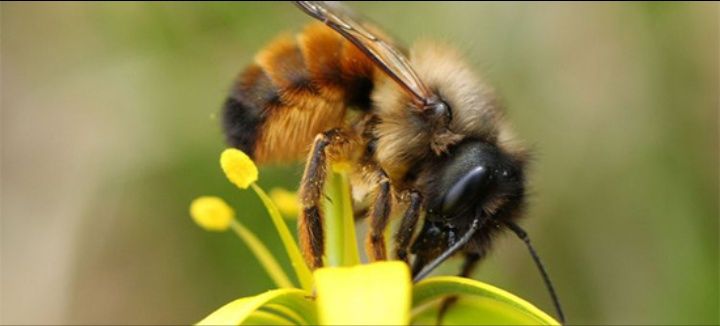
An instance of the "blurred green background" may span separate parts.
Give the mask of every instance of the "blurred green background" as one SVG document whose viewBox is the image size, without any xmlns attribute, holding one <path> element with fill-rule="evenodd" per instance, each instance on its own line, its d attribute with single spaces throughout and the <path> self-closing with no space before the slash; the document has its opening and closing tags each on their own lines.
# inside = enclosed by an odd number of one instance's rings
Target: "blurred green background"
<svg viewBox="0 0 720 326">
<path fill-rule="evenodd" d="M 286 266 L 287 261 L 264 209 L 253 193 L 238 191 L 222 177 L 217 158 L 224 147 L 217 115 L 231 81 L 261 47 L 279 32 L 294 32 L 311 20 L 288 3 L 1 3 L 2 128 L 2 323 L 63 323 L 116 324 L 193 323 L 229 300 L 267 290 L 273 285 L 241 242 L 232 233 L 207 233 L 194 225 L 188 215 L 188 203 L 196 196 L 208 194 L 227 197 L 247 225 L 260 235 Z M 356 3 L 351 6 L 409 44 L 419 38 L 441 39 L 458 47 L 502 95 L 518 134 L 536 149 L 537 157 L 531 171 L 532 195 L 528 217 L 524 223 L 552 274 L 571 324 L 718 324 L 718 7 L 717 3 L 546 4 L 394 3 Z M 474 277 L 514 292 L 552 313 L 548 296 L 522 243 L 510 237 L 500 239 L 492 255 L 486 259 Z M 279 186 L 295 189 L 300 174 L 298 166 L 262 169 L 260 183 L 266 189 Z M 459 262 L 451 260 L 440 272 L 454 273 Z"/>
</svg>

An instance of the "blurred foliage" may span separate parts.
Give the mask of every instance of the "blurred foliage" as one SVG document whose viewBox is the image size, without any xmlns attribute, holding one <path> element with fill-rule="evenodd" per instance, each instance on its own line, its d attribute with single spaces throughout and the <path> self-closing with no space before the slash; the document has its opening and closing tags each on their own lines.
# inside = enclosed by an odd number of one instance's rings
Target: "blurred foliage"
<svg viewBox="0 0 720 326">
<path fill-rule="evenodd" d="M 298 31 L 309 19 L 288 3 L 197 3 L 2 3 L 3 198 L 45 198 L 58 190 L 83 198 L 78 232 L 69 255 L 71 272 L 63 291 L 60 320 L 19 314 L 30 302 L 3 295 L 4 323 L 190 323 L 234 298 L 256 294 L 273 286 L 247 249 L 231 235 L 201 232 L 188 217 L 188 202 L 200 195 L 218 195 L 229 200 L 246 226 L 258 234 L 274 253 L 283 249 L 261 204 L 248 192 L 238 194 L 223 178 L 216 159 L 224 146 L 216 115 L 234 76 L 252 60 L 253 54 L 278 33 Z M 718 5 L 709 3 L 549 4 L 389 3 L 359 3 L 351 5 L 408 44 L 425 36 L 457 46 L 499 91 L 518 134 L 536 149 L 532 172 L 532 198 L 527 220 L 523 221 L 553 276 L 570 323 L 607 324 L 717 324 L 718 316 Z M 521 242 L 509 238 L 500 240 L 475 277 L 509 290 L 549 311 L 552 304 Z M 8 215 L 3 211 L 3 251 L 40 245 L 49 240 L 24 231 L 22 238 L 11 237 L 13 221 L 37 221 L 38 215 Z M 260 183 L 267 189 L 277 186 L 295 190 L 302 169 L 297 166 L 263 168 Z M 26 284 L 28 295 L 43 293 L 23 271 L 15 271 L 7 260 L 3 264 L 3 284 Z M 38 178 L 70 176 L 51 186 L 24 175 Z M 452 261 L 440 273 L 454 274 L 459 262 Z M 45 202 L 50 216 L 57 207 Z M 289 271 L 283 255 L 275 254 Z M 43 261 L 46 257 L 24 257 Z"/>
</svg>

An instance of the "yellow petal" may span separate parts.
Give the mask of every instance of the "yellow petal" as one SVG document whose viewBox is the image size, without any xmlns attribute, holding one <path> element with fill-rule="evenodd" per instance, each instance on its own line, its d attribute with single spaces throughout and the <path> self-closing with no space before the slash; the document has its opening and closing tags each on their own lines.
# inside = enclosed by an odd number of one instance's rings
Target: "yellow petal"
<svg viewBox="0 0 720 326">
<path fill-rule="evenodd" d="M 431 302 L 450 295 L 461 295 L 464 303 L 452 308 L 448 313 L 447 322 L 464 318 L 476 325 L 496 325 L 500 324 L 523 325 L 560 325 L 557 321 L 530 303 L 506 291 L 491 285 L 467 278 L 452 276 L 439 276 L 426 279 L 415 285 L 413 289 L 413 307 L 422 307 Z M 415 322 L 427 321 L 427 315 L 422 316 L 424 312 L 421 309 L 419 317 Z M 454 310 L 459 316 L 455 316 Z"/>
<path fill-rule="evenodd" d="M 407 325 L 409 321 L 411 302 L 411 279 L 409 269 L 405 263 L 397 261 L 392 261 L 347 267 L 322 268 L 315 272 L 318 313 L 320 324 L 327 325 Z"/>
<path fill-rule="evenodd" d="M 258 169 L 250 157 L 238 149 L 230 148 L 223 151 L 221 155 L 220 162 L 222 169 L 229 180 L 241 189 L 246 189 L 254 182 L 258 179 Z"/>
<path fill-rule="evenodd" d="M 249 297 L 250 298 L 244 298 L 238 299 L 229 303 L 212 313 L 201 321 L 196 324 L 198 325 L 238 325 L 249 316 L 251 312 L 246 307 L 252 302 L 253 298 Z"/>
<path fill-rule="evenodd" d="M 190 214 L 193 220 L 202 228 L 209 231 L 224 231 L 228 229 L 234 217 L 234 211 L 225 201 L 218 197 L 208 196 L 202 196 L 192 201 L 190 208 Z"/>
<path fill-rule="evenodd" d="M 245 321 L 254 313 L 264 306 L 270 304 L 280 305 L 292 311 L 294 316 L 302 316 L 302 324 L 317 324 L 313 303 L 309 298 L 309 293 L 298 289 L 279 289 L 268 291 L 256 296 L 238 299 L 225 305 L 212 313 L 197 324 L 200 325 L 239 325 Z"/>
</svg>

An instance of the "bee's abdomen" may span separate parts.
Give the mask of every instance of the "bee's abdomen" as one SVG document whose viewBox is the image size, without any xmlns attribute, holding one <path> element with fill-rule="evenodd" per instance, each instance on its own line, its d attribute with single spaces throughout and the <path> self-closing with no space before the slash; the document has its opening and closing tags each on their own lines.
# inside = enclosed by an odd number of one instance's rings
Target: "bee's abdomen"
<svg viewBox="0 0 720 326">
<path fill-rule="evenodd" d="M 223 112 L 223 127 L 229 144 L 251 155 L 256 162 L 261 163 L 300 159 L 306 154 L 315 135 L 324 131 L 344 126 L 347 107 L 355 107 L 361 110 L 369 110 L 373 81 L 374 67 L 371 61 L 353 45 L 332 30 L 322 24 L 317 23 L 309 26 L 295 38 L 284 36 L 278 38 L 256 55 L 255 62 L 240 75 L 225 102 Z"/>
</svg>

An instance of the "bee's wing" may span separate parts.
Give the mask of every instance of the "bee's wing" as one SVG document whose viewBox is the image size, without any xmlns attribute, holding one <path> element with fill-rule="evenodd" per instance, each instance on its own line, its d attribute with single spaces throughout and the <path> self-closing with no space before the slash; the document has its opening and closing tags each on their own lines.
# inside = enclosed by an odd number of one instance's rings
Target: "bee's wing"
<svg viewBox="0 0 720 326">
<path fill-rule="evenodd" d="M 321 1 L 294 1 L 300 8 L 311 16 L 321 21 L 342 35 L 370 57 L 382 69 L 401 86 L 423 107 L 436 101 L 437 97 L 420 79 L 410 65 L 404 55 L 389 43 L 369 31 L 358 21 L 354 19 L 348 10 L 335 3 L 331 4 Z"/>
</svg>

